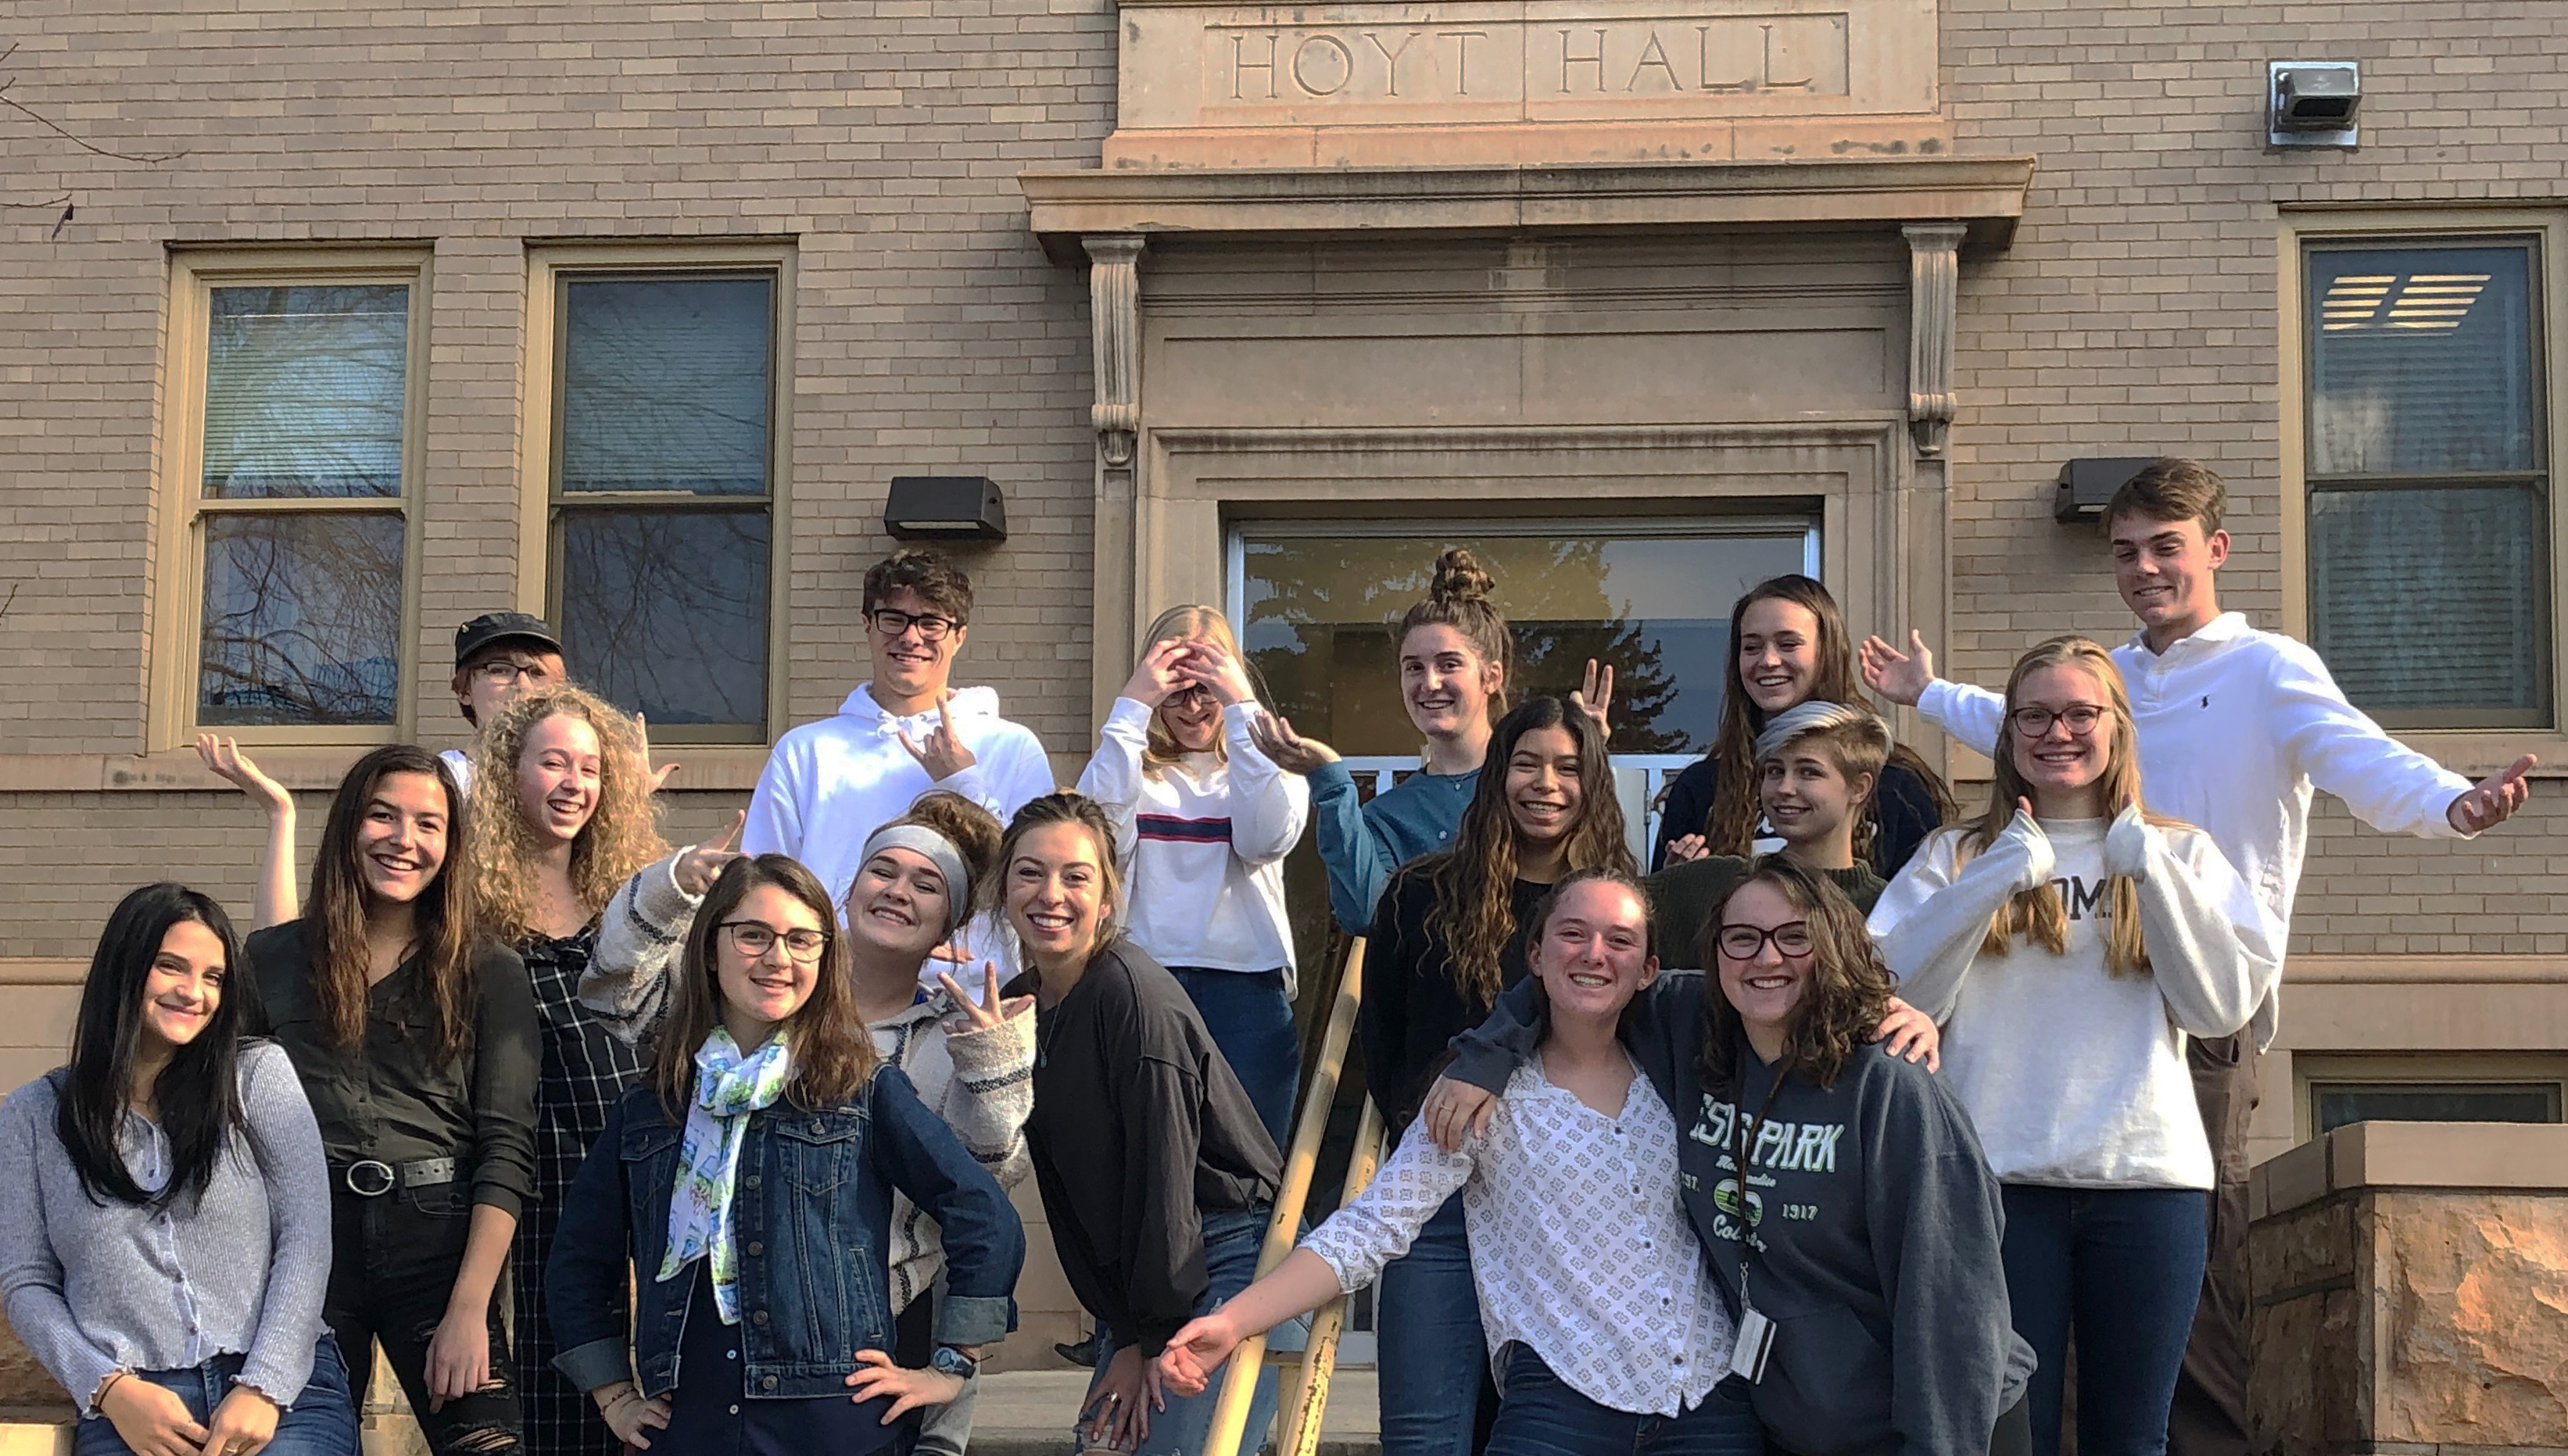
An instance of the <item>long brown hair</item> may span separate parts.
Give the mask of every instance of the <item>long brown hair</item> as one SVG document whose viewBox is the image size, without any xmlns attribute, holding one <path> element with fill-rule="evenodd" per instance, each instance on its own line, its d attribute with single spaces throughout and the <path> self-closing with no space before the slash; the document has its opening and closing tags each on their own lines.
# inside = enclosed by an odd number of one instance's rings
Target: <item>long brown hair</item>
<svg viewBox="0 0 2568 1456">
<path fill-rule="evenodd" d="M 305 907 L 314 1016 L 332 1043 L 344 1048 L 363 1046 L 368 1005 L 367 890 L 358 862 L 358 830 L 383 778 L 402 773 L 425 775 L 442 786 L 448 810 L 446 851 L 440 869 L 414 903 L 414 946 L 422 973 L 405 995 L 407 1013 L 426 1015 L 438 1055 L 452 1060 L 471 1048 L 479 989 L 472 958 L 479 931 L 466 865 L 473 855 L 473 824 L 455 780 L 440 757 L 415 744 L 378 747 L 355 762 L 338 786 L 316 850 Z"/>
<path fill-rule="evenodd" d="M 1751 608 L 1765 601 L 1779 601 L 1808 610 L 1816 624 L 1815 671 L 1808 700 L 1860 706 L 1865 700 L 1851 640 L 1833 595 L 1816 579 L 1796 573 L 1773 577 L 1749 590 L 1733 605 L 1720 725 L 1708 756 L 1721 768 L 1703 832 L 1707 855 L 1749 856 L 1762 812 L 1755 743 L 1768 717 L 1747 694 L 1740 666 L 1743 620 Z M 1952 818 L 1957 808 L 1945 781 L 1912 748 L 1893 742 L 1888 762 L 1914 772 L 1926 785 L 1940 821 Z M 1877 823 L 1878 785 L 1874 797 L 1857 815 L 1853 851 L 1858 862 L 1870 862 Z"/>
<path fill-rule="evenodd" d="M 2087 672 L 2104 691 L 2111 705 L 2107 762 L 2100 778 L 2103 817 L 2109 819 L 2141 800 L 2135 731 L 2124 681 L 2105 649 L 2088 639 L 2065 635 L 2038 644 L 2017 661 L 2007 685 L 1990 806 L 1977 822 L 1963 832 L 1959 848 L 1964 861 L 1995 842 L 2018 812 L 2017 799 L 2033 796 L 2015 760 L 2013 720 L 2024 681 L 2035 671 L 2065 666 Z M 2017 934 L 2025 934 L 2057 956 L 2066 950 L 2068 921 L 2065 901 L 2056 882 L 2014 895 L 1993 919 L 1981 952 L 1995 956 L 2007 955 Z M 2142 937 L 2135 881 L 2115 874 L 2107 879 L 2106 965 L 2109 976 L 2146 977 L 2151 970 Z M 2149 813 L 2149 821 L 2163 825 L 2179 822 Z"/>
<path fill-rule="evenodd" d="M 1884 1017 L 1892 992 L 1892 978 L 1866 926 L 1864 915 L 1834 882 L 1777 854 L 1760 858 L 1712 916 L 1714 936 L 1725 919 L 1729 900 L 1750 884 L 1772 885 L 1801 915 L 1812 940 L 1811 965 L 1786 1033 L 1785 1066 L 1827 1089 Z M 1717 958 L 1712 958 L 1703 1004 L 1696 1069 L 1705 1088 L 1737 1088 L 1739 1073 L 1735 1046 L 1744 1033 L 1742 1020 L 1723 989 Z"/>
<path fill-rule="evenodd" d="M 1496 725 L 1472 796 L 1463 810 L 1451 849 L 1420 862 L 1434 886 L 1434 904 L 1426 929 L 1444 946 L 1456 986 L 1470 1005 L 1487 1009 L 1501 989 L 1500 955 L 1515 930 L 1509 904 L 1517 866 L 1516 828 L 1505 799 L 1506 766 L 1517 742 L 1530 731 L 1556 728 L 1569 731 L 1577 752 L 1581 787 L 1579 812 L 1565 839 L 1565 873 L 1600 867 L 1635 875 L 1637 867 L 1625 839 L 1625 824 L 1603 739 L 1590 719 L 1551 696 L 1528 698 Z"/>
<path fill-rule="evenodd" d="M 778 887 L 809 910 L 827 935 L 810 996 L 783 1024 L 791 1034 L 791 1068 L 784 1094 L 798 1106 L 815 1108 L 849 1099 L 866 1086 L 881 1060 L 856 1007 L 846 948 L 825 888 L 809 870 L 787 855 L 770 853 L 733 859 L 719 874 L 696 913 L 675 969 L 668 1012 L 658 1033 L 650 1079 L 668 1119 L 683 1123 L 695 1096 L 695 1054 L 721 1020 L 723 1003 L 717 957 L 722 925 L 754 889 Z"/>
<path fill-rule="evenodd" d="M 1500 669 L 1499 687 L 1490 704 L 1491 712 L 1503 712 L 1515 681 L 1515 658 L 1512 634 L 1505 618 L 1491 602 L 1494 579 L 1467 548 L 1453 547 L 1442 552 L 1433 570 L 1428 597 L 1413 604 L 1403 616 L 1393 640 L 1396 660 L 1411 632 L 1426 626 L 1446 626 L 1458 631 L 1484 661 Z"/>
<path fill-rule="evenodd" d="M 1093 838 L 1099 867 L 1102 912 L 1095 940 L 1085 953 L 1091 957 L 1115 940 L 1120 931 L 1124 900 L 1123 877 L 1115 853 L 1116 839 L 1113 821 L 1105 808 L 1095 800 L 1071 790 L 1057 790 L 1029 801 L 1012 817 L 1002 837 L 983 903 L 1005 916 L 1008 873 L 1024 838 L 1035 830 L 1057 824 L 1076 824 L 1087 830 Z M 1032 961 L 1026 960 L 1021 969 L 1032 971 Z"/>
<path fill-rule="evenodd" d="M 653 800 L 641 731 L 630 716 L 586 690 L 565 683 L 512 702 L 482 732 L 475 748 L 471 811 L 479 827 L 471 869 L 473 888 L 488 931 L 495 938 L 514 943 L 535 937 L 529 893 L 536 880 L 529 866 L 541 847 L 519 800 L 518 771 L 527 738 L 539 724 L 557 715 L 582 720 L 596 731 L 601 748 L 598 804 L 570 848 L 569 881 L 582 909 L 593 918 L 632 874 L 670 853 L 655 826 Z"/>
</svg>

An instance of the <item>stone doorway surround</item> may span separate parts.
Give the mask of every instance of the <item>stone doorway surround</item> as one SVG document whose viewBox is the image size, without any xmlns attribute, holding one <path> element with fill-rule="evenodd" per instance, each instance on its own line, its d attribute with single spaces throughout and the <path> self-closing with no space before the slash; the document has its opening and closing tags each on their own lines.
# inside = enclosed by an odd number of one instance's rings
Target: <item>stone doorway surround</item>
<svg viewBox="0 0 2568 1456">
<path fill-rule="evenodd" d="M 1177 600 L 1217 601 L 1226 514 L 1497 511 L 1720 509 L 1725 500 L 1798 500 L 1820 512 L 1826 568 L 1856 620 L 1910 622 L 1936 636 L 1944 618 L 1945 437 L 1954 414 L 1953 333 L 1962 252 L 2006 246 L 2023 211 L 2033 158 L 1958 156 L 1939 100 L 1936 0 L 1480 0 L 1259 8 L 1189 0 L 1122 0 L 1118 124 L 1096 167 L 1022 172 L 1032 228 L 1055 261 L 1089 269 L 1096 392 L 1095 689 L 1101 713 L 1124 677 L 1141 624 Z M 1509 259 L 1600 239 L 1846 238 L 1898 239 L 1906 254 L 1905 378 L 1879 400 L 1841 399 L 1782 418 L 1733 415 L 1717 397 L 1664 420 L 1578 419 L 1573 401 L 1543 422 L 1444 415 L 1407 424 L 1311 418 L 1153 419 L 1143 268 L 1169 250 L 1506 245 Z"/>
</svg>

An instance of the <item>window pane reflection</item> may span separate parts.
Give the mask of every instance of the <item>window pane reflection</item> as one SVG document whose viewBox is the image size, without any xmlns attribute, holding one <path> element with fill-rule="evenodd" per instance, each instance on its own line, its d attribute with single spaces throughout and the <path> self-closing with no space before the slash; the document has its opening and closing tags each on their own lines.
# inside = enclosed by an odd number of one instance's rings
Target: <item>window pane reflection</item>
<svg viewBox="0 0 2568 1456">
<path fill-rule="evenodd" d="M 771 277 L 716 279 L 595 279 L 568 282 L 564 291 L 560 488 L 565 491 L 664 490 L 706 494 L 760 495 L 768 492 L 773 314 Z"/>
<path fill-rule="evenodd" d="M 2546 719 L 2549 690 L 2548 520 L 2541 492 L 2532 486 L 2455 486 L 2410 489 L 2321 489 L 2310 496 L 2310 562 L 2313 599 L 2313 642 L 2353 704 L 2371 711 L 2401 713 L 2405 722 L 2429 726 L 2437 716 L 2484 725 L 2535 724 Z"/>
<path fill-rule="evenodd" d="M 200 487 L 208 498 L 393 496 L 401 494 L 407 351 L 407 285 L 227 286 L 210 288 Z"/>
<path fill-rule="evenodd" d="M 770 523 L 764 506 L 749 510 L 662 510 L 570 511 L 563 515 L 559 625 L 569 671 L 618 705 L 644 714 L 654 728 L 689 725 L 764 726 L 766 714 Z"/>
<path fill-rule="evenodd" d="M 1616 666 L 1613 749 L 1621 753 L 1682 753 L 1706 748 L 1718 727 L 1730 605 L 1756 582 L 1804 567 L 1804 533 L 1788 527 L 1755 535 L 1334 536 L 1250 532 L 1243 540 L 1244 647 L 1266 679 L 1279 712 L 1348 755 L 1415 755 L 1420 745 L 1402 699 L 1392 629 L 1411 603 L 1424 597 L 1437 556 L 1448 545 L 1467 545 L 1496 579 L 1494 600 L 1515 631 L 1517 695 L 1572 692 L 1590 657 Z"/>
<path fill-rule="evenodd" d="M 2522 246 L 2315 250 L 2308 263 L 2310 471 L 2321 476 L 2456 473 L 2537 469 L 2537 390 L 2529 252 Z"/>
<path fill-rule="evenodd" d="M 197 722 L 209 726 L 390 725 L 396 718 L 404 556 L 403 520 L 393 513 L 220 514 L 207 517 Z"/>
</svg>

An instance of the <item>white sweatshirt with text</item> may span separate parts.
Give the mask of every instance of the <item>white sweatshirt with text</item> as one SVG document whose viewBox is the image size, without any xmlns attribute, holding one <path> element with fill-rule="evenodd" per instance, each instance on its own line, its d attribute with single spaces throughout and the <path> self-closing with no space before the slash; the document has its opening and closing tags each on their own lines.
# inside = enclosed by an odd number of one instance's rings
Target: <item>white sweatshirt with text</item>
<svg viewBox="0 0 2568 1456">
<path fill-rule="evenodd" d="M 2035 821 L 2021 812 L 1992 846 L 1963 860 L 1961 828 L 1932 835 L 1885 891 L 1868 922 L 1906 999 L 1944 1026 L 1943 1071 L 1972 1116 L 1993 1169 L 2005 1183 L 2078 1188 L 2212 1188 L 2215 1171 L 2185 1061 L 2183 1035 L 2230 1035 L 2246 1024 L 2279 976 L 2278 938 L 2263 907 L 2205 834 L 2186 825 L 2150 825 L 2133 808 L 2116 819 Z M 1981 949 L 1993 918 L 2013 894 L 2049 882 L 2060 888 L 2069 916 L 2066 950 L 2058 955 L 2022 934 L 2002 957 Z M 2111 977 L 2105 966 L 2111 876 L 2135 880 L 2149 976 Z"/>
<path fill-rule="evenodd" d="M 2109 654 L 2126 680 L 2135 728 L 2143 800 L 2149 809 L 2200 827 L 2253 889 L 2276 924 L 2278 950 L 2286 938 L 2306 850 L 2314 786 L 2337 796 L 2363 821 L 2380 830 L 2431 838 L 2461 837 L 2444 816 L 2451 802 L 2472 786 L 2468 780 L 2395 739 L 2347 700 L 2314 650 L 2289 636 L 2257 630 L 2232 611 L 2154 654 L 2138 634 Z M 1995 752 L 2004 707 L 1998 694 L 1937 679 L 1917 704 L 1922 714 L 1953 738 L 1983 753 Z M 2269 999 L 2252 1021 L 2260 1045 L 2272 1044 L 2278 1010 Z"/>
</svg>

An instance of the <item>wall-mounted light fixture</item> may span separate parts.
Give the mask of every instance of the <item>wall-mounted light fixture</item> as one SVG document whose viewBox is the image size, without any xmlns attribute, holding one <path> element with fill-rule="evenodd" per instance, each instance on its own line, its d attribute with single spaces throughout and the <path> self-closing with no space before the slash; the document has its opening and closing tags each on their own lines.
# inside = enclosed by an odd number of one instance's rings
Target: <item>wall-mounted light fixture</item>
<svg viewBox="0 0 2568 1456">
<path fill-rule="evenodd" d="M 2058 475 L 2054 504 L 2055 520 L 2064 523 L 2099 521 L 2114 492 L 2154 460 L 2154 456 L 2114 457 L 2076 457 L 2063 465 Z"/>
<path fill-rule="evenodd" d="M 2358 145 L 2361 90 L 2358 64 L 2350 62 L 2269 62 L 2269 146 L 2298 148 L 2321 147 L 2353 148 Z"/>
<path fill-rule="evenodd" d="M 899 540 L 1004 540 L 1008 534 L 1001 487 L 985 476 L 900 476 L 891 478 L 882 521 L 889 534 Z"/>
</svg>

